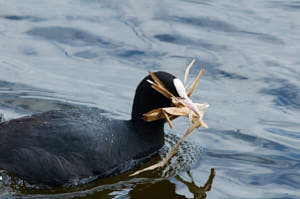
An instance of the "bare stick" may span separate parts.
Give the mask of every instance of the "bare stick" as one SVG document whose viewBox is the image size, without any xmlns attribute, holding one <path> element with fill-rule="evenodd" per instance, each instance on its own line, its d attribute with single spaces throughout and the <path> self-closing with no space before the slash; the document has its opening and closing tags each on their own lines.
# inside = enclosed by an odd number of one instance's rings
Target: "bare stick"
<svg viewBox="0 0 300 199">
<path fill-rule="evenodd" d="M 169 124 L 170 128 L 173 129 L 173 125 L 170 120 L 170 118 L 169 118 L 167 113 L 164 111 L 163 112 L 163 113 L 166 119 Z"/>
<path fill-rule="evenodd" d="M 155 75 L 151 72 L 149 72 L 149 73 L 151 77 L 154 81 L 155 83 L 163 87 L 165 87 L 163 83 L 155 76 L 157 75 Z"/>
<path fill-rule="evenodd" d="M 192 93 L 198 84 L 199 80 L 201 76 L 205 71 L 206 70 L 202 69 L 201 70 L 198 75 L 194 82 L 193 83 L 191 87 L 188 91 L 187 93 L 188 97 L 190 97 Z"/>
<path fill-rule="evenodd" d="M 150 86 L 160 93 L 166 97 L 171 99 L 172 97 L 176 97 L 173 94 L 168 91 L 160 80 L 151 72 L 149 72 L 149 73 L 151 77 L 154 81 L 153 83 L 151 80 L 148 80 L 148 82 L 153 86 Z"/>
<path fill-rule="evenodd" d="M 160 93 L 164 96 L 169 99 L 171 99 L 173 95 L 166 89 L 156 84 L 152 84 L 152 86 L 151 87 Z"/>
<path fill-rule="evenodd" d="M 185 71 L 184 81 L 184 85 L 186 83 L 187 79 L 190 69 L 195 62 L 195 59 L 192 60 L 192 61 L 188 66 Z"/>
</svg>

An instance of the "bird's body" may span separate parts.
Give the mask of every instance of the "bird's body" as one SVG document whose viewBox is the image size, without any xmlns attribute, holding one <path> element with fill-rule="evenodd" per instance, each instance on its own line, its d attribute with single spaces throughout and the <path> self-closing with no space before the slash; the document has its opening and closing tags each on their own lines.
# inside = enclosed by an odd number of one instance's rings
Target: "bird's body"
<svg viewBox="0 0 300 199">
<path fill-rule="evenodd" d="M 56 186 L 65 184 L 75 179 L 85 178 L 95 176 L 100 177 L 104 177 L 117 174 L 127 170 L 139 163 L 139 161 L 158 150 L 164 143 L 164 137 L 163 128 L 148 128 L 146 133 L 143 127 L 140 128 L 134 125 L 130 120 L 126 121 L 113 119 L 103 116 L 103 111 L 96 108 L 85 108 L 72 108 L 65 110 L 57 110 L 34 115 L 30 117 L 26 117 L 13 120 L 0 124 L 0 168 L 8 170 L 29 182 L 35 184 L 45 184 L 51 186 Z"/>
<path fill-rule="evenodd" d="M 171 105 L 171 101 L 153 89 L 147 80 L 152 78 L 148 75 L 141 82 L 137 88 L 132 109 L 132 118 L 129 120 L 119 120 L 109 117 L 101 110 L 97 108 L 83 107 L 77 107 L 51 111 L 20 118 L 0 123 L 0 169 L 4 169 L 32 184 L 39 184 L 51 187 L 65 185 L 73 180 L 93 177 L 97 178 L 101 177 L 105 177 L 118 174 L 128 170 L 139 164 L 157 152 L 164 145 L 164 120 L 160 120 L 153 122 L 146 122 L 142 120 L 143 114 L 156 108 L 167 107 Z M 155 72 L 156 76 L 159 78 L 169 91 L 178 96 L 176 89 L 173 84 L 174 76 L 165 72 Z"/>
</svg>

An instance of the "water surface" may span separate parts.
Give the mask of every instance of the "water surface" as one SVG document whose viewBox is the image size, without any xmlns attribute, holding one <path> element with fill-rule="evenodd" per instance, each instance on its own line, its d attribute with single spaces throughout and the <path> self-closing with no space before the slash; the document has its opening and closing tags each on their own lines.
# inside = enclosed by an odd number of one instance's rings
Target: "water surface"
<svg viewBox="0 0 300 199">
<path fill-rule="evenodd" d="M 74 188 L 63 188 L 46 191 L 22 190 L 0 184 L 0 198 L 195 198 L 205 197 L 205 191 L 208 198 L 300 198 L 300 77 L 300 3 L 296 1 L 270 1 L 264 0 L 242 1 L 193 0 L 131 1 L 80 0 L 44 1 L 31 0 L 23 1 L 9 0 L 0 0 L 0 112 L 9 119 L 49 110 L 63 108 L 72 104 L 98 107 L 109 111 L 113 117 L 126 119 L 130 117 L 132 101 L 137 84 L 150 71 L 165 70 L 182 79 L 186 65 L 195 57 L 196 62 L 191 71 L 190 80 L 194 79 L 201 68 L 207 69 L 192 99 L 198 102 L 208 102 L 211 106 L 207 112 L 205 120 L 210 129 L 200 129 L 190 135 L 175 157 L 165 169 L 149 172 L 136 177 L 129 177 L 130 172 L 123 175 L 101 180 Z M 185 119 L 174 120 L 175 130 L 166 129 L 166 146 L 148 164 L 158 162 L 185 131 L 190 123 Z"/>
</svg>

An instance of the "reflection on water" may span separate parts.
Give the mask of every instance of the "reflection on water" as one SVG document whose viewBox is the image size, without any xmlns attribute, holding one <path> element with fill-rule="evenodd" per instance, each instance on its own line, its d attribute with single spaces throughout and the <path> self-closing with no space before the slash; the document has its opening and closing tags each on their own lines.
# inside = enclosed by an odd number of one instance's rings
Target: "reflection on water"
<svg viewBox="0 0 300 199">
<path fill-rule="evenodd" d="M 201 78 L 198 89 L 193 96 L 193 101 L 208 102 L 211 106 L 205 117 L 206 122 L 210 128 L 197 130 L 190 135 L 174 157 L 165 168 L 143 174 L 134 178 L 129 178 L 128 173 L 108 179 L 101 179 L 80 187 L 52 189 L 44 191 L 40 190 L 14 189 L 10 186 L 0 185 L 0 198 L 70 198 L 74 197 L 89 198 L 143 198 L 151 195 L 178 198 L 193 198 L 199 190 L 206 190 L 205 179 L 211 179 L 208 172 L 211 167 L 217 171 L 212 188 L 207 194 L 207 198 L 300 198 L 300 143 L 299 132 L 300 83 L 299 79 L 300 23 L 299 1 L 265 0 L 240 1 L 192 0 L 115 1 L 93 0 L 33 1 L 0 0 L 0 115 L 4 114 L 6 120 L 49 110 L 81 105 L 97 107 L 108 111 L 111 116 L 122 119 L 129 119 L 133 96 L 137 84 L 149 71 L 164 70 L 182 79 L 186 65 L 195 57 L 196 61 L 190 72 L 192 80 L 202 67 L 207 71 Z M 161 160 L 183 134 L 189 125 L 187 120 L 179 118 L 174 121 L 175 129 L 166 129 L 166 143 L 159 155 L 150 160 L 145 166 Z"/>
<path fill-rule="evenodd" d="M 5 121 L 4 116 L 1 112 L 0 115 L 0 123 Z"/>
<path fill-rule="evenodd" d="M 183 195 L 176 193 L 176 184 L 172 183 L 167 179 L 162 178 L 150 179 L 144 178 L 128 179 L 128 175 L 121 175 L 118 179 L 114 178 L 101 180 L 80 187 L 65 189 L 59 189 L 47 190 L 43 191 L 31 190 L 26 189 L 24 190 L 20 189 L 20 185 L 14 184 L 14 188 L 20 192 L 15 192 L 14 194 L 12 190 L 8 191 L 7 186 L 1 188 L 4 190 L 5 188 L 7 192 L 2 192 L 3 196 L 10 194 L 14 195 L 14 197 L 23 198 L 94 198 L 114 198 L 123 197 L 128 195 L 132 198 L 187 198 Z M 178 175 L 176 175 L 174 179 L 186 186 L 187 190 L 193 195 L 193 198 L 200 199 L 206 198 L 208 193 L 211 189 L 213 184 L 213 180 L 215 176 L 215 172 L 213 168 L 210 171 L 209 176 L 207 180 L 202 186 L 198 186 L 190 172 L 191 171 L 186 172 L 190 179 L 186 180 Z M 64 192 L 66 193 L 59 193 Z"/>
<path fill-rule="evenodd" d="M 190 178 L 191 182 L 187 181 L 186 181 L 179 176 L 174 177 L 179 181 L 186 185 L 189 190 L 193 195 L 195 199 L 205 199 L 207 195 L 207 191 L 208 192 L 211 190 L 213 182 L 214 176 L 215 178 L 215 173 L 214 168 L 211 168 L 210 174 L 208 180 L 207 178 L 207 182 L 202 186 L 197 186 L 195 182 L 194 181 L 193 177 L 190 172 L 191 171 L 187 171 L 187 173 Z"/>
</svg>

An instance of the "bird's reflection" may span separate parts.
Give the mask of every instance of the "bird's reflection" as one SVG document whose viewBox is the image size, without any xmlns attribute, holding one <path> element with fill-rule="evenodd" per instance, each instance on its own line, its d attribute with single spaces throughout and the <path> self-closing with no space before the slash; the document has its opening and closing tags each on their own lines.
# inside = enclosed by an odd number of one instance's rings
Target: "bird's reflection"
<svg viewBox="0 0 300 199">
<path fill-rule="evenodd" d="M 162 198 L 183 199 L 187 198 L 186 196 L 176 193 L 176 184 L 172 183 L 169 179 L 163 179 L 165 180 L 160 180 L 156 182 L 152 182 L 137 184 L 136 185 L 129 193 L 130 198 L 134 199 L 137 198 L 150 199 L 154 198 L 158 199 Z M 181 183 L 185 184 L 188 188 L 189 192 L 193 194 L 194 198 L 199 199 L 205 199 L 206 197 L 206 193 L 211 190 L 212 185 L 215 174 L 214 168 L 212 168 L 210 172 L 210 176 L 206 182 L 203 186 L 197 186 L 190 172 L 188 170 L 187 175 L 191 178 L 191 182 L 189 181 L 183 180 L 178 174 L 175 178 Z"/>
<path fill-rule="evenodd" d="M 4 114 L 0 113 L 0 123 L 5 121 L 4 118 Z"/>
<path fill-rule="evenodd" d="M 44 198 L 48 196 L 52 198 L 80 198 L 84 199 L 101 198 L 124 197 L 128 196 L 133 199 L 137 198 L 150 199 L 157 198 L 155 199 L 166 198 L 183 199 L 187 198 L 186 194 L 183 195 L 176 193 L 176 183 L 171 182 L 169 178 L 158 179 L 138 178 L 128 179 L 127 175 L 123 173 L 123 175 L 92 182 L 88 184 L 77 187 L 69 188 L 60 188 L 48 190 L 27 190 L 21 189 L 22 196 L 31 196 L 34 198 Z M 208 192 L 211 190 L 213 181 L 215 174 L 214 168 L 211 168 L 209 177 L 206 182 L 203 186 L 198 186 L 189 170 L 187 174 L 191 180 L 186 180 L 182 179 L 179 175 L 175 176 L 179 183 L 183 183 L 188 189 L 191 194 L 193 194 L 193 197 L 197 199 L 205 199 Z M 41 196 L 43 197 L 36 197 Z"/>
<path fill-rule="evenodd" d="M 203 185 L 205 186 L 200 186 L 196 185 L 195 181 L 194 181 L 193 177 L 190 172 L 191 171 L 187 171 L 187 173 L 191 180 L 191 182 L 184 180 L 178 175 L 175 178 L 179 181 L 186 185 L 189 191 L 193 194 L 195 199 L 205 199 L 207 194 L 206 193 L 211 190 L 212 185 L 214 177 L 215 177 L 215 173 L 214 168 L 211 168 L 210 175 L 205 184 Z"/>
</svg>

